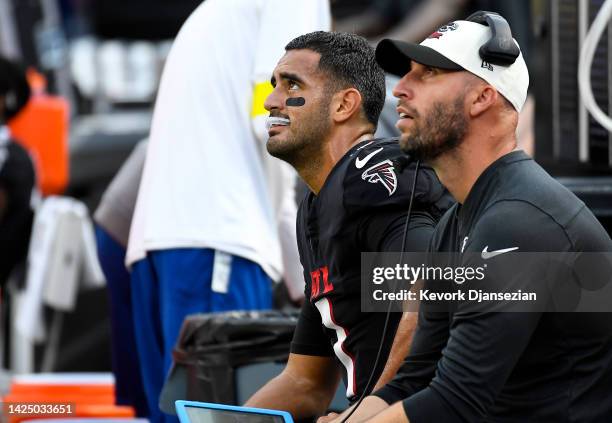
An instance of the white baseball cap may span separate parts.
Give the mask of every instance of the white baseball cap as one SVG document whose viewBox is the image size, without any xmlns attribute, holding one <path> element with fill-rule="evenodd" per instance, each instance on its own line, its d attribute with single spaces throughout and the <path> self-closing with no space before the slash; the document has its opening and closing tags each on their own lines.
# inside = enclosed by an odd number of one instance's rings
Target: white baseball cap
<svg viewBox="0 0 612 423">
<path fill-rule="evenodd" d="M 488 63 L 479 54 L 480 47 L 491 38 L 491 30 L 487 25 L 469 21 L 459 20 L 447 24 L 441 27 L 419 44 L 387 39 L 381 41 L 376 47 L 376 59 L 379 65 L 387 72 L 403 77 L 410 69 L 410 60 L 428 66 L 451 70 L 465 70 L 481 78 L 491 85 L 511 103 L 517 111 L 521 110 L 526 100 L 529 78 L 528 70 L 521 52 L 515 62 L 508 66 Z M 518 46 L 517 42 L 513 39 L 514 43 Z"/>
</svg>

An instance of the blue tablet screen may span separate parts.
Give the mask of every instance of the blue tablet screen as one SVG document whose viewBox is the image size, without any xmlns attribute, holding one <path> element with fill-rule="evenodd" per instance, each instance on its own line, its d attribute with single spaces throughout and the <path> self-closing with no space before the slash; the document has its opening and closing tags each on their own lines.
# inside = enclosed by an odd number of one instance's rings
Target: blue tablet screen
<svg viewBox="0 0 612 423">
<path fill-rule="evenodd" d="M 185 409 L 191 423 L 236 423 L 240 422 L 251 423 L 284 423 L 284 417 L 252 412 L 235 411 L 186 406 Z"/>
</svg>

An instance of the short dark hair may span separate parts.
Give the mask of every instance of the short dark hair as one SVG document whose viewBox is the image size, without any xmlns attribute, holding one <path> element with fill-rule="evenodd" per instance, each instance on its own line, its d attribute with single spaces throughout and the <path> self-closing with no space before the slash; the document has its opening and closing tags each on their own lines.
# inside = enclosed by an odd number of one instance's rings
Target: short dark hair
<svg viewBox="0 0 612 423">
<path fill-rule="evenodd" d="M 384 72 L 375 59 L 375 50 L 369 44 L 365 38 L 354 34 L 337 32 L 316 31 L 296 37 L 285 46 L 285 50 L 308 49 L 319 53 L 321 57 L 318 65 L 318 69 L 326 73 L 334 91 L 350 87 L 354 87 L 361 93 L 363 101 L 363 110 L 368 121 L 376 127 L 385 101 L 385 79 Z"/>
</svg>

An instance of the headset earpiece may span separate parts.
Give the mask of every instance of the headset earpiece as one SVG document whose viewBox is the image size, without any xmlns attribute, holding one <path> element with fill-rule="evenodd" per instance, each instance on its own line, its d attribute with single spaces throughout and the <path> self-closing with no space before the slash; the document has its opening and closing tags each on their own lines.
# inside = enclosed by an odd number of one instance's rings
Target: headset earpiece
<svg viewBox="0 0 612 423">
<path fill-rule="evenodd" d="M 479 52 L 482 59 L 489 63 L 505 66 L 509 66 L 513 64 L 520 54 L 520 50 L 513 39 L 510 27 L 506 19 L 497 13 L 484 11 L 479 11 L 469 16 L 466 20 L 488 26 L 491 28 L 492 35 L 490 39 L 480 47 Z"/>
</svg>

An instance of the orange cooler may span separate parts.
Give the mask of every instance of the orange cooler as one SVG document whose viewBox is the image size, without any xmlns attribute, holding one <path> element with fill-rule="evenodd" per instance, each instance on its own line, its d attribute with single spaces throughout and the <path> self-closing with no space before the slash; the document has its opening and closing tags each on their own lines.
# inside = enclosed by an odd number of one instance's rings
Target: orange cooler
<svg viewBox="0 0 612 423">
<path fill-rule="evenodd" d="M 63 98 L 46 94 L 45 89 L 46 83 L 43 76 L 33 71 L 28 71 L 28 79 L 32 88 L 32 96 L 22 111 L 8 123 L 13 137 L 29 151 L 33 158 L 37 174 L 38 186 L 43 195 L 62 194 L 67 185 L 69 174 L 69 151 L 68 142 L 69 120 L 69 103 Z"/>
</svg>

